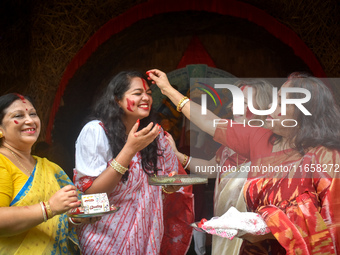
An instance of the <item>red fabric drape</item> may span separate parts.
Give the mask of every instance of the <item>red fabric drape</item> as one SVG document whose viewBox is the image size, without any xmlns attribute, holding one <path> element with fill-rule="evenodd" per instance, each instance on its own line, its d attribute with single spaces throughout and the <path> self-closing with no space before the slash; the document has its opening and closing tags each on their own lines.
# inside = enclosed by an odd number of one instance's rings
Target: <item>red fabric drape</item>
<svg viewBox="0 0 340 255">
<path fill-rule="evenodd" d="M 193 36 L 188 46 L 179 63 L 177 67 L 177 69 L 183 68 L 191 64 L 205 64 L 211 67 L 216 67 L 215 63 L 213 61 L 208 53 L 202 44 L 197 36 Z"/>
<path fill-rule="evenodd" d="M 120 32 L 134 23 L 140 20 L 151 17 L 158 14 L 191 10 L 194 11 L 205 11 L 246 19 L 266 29 L 270 33 L 292 48 L 295 54 L 303 60 L 309 68 L 314 76 L 319 77 L 327 77 L 320 64 L 313 53 L 299 37 L 296 33 L 272 17 L 264 11 L 246 3 L 233 0 L 213 0 L 209 1 L 189 0 L 151 0 L 135 6 L 119 16 L 114 18 L 108 22 L 96 32 L 76 55 L 67 66 L 59 85 L 52 108 L 49 121 L 46 132 L 46 141 L 51 143 L 51 133 L 55 116 L 57 112 L 65 89 L 69 81 L 74 75 L 78 68 L 82 66 L 96 49 L 113 35 Z"/>
<path fill-rule="evenodd" d="M 177 192 L 170 194 L 164 194 L 163 210 L 164 220 L 164 234 L 161 246 L 161 250 L 160 255 L 185 255 L 189 248 L 191 241 L 193 228 L 189 225 L 194 222 L 194 201 L 192 191 L 193 188 L 191 184 L 190 186 L 184 186 L 182 192 Z M 178 161 L 178 174 L 186 174 L 186 173 L 181 164 Z"/>
</svg>

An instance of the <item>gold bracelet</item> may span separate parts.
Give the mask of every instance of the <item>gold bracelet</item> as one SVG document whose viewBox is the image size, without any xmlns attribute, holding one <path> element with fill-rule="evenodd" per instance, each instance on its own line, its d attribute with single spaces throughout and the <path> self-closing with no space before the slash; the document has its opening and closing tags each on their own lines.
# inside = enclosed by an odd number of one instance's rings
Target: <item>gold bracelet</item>
<svg viewBox="0 0 340 255">
<path fill-rule="evenodd" d="M 46 209 L 47 214 L 47 218 L 50 219 L 54 217 L 52 210 L 51 210 L 49 202 L 47 201 L 48 202 L 44 202 Z"/>
<path fill-rule="evenodd" d="M 191 100 L 188 98 L 184 100 L 180 106 L 180 111 L 182 111 L 182 109 L 185 105 L 185 104 L 189 102 Z"/>
<path fill-rule="evenodd" d="M 124 167 L 120 164 L 114 159 L 109 163 L 112 168 L 119 173 L 123 175 L 125 174 L 125 173 L 128 169 L 129 168 Z"/>
<path fill-rule="evenodd" d="M 186 164 L 188 159 L 188 157 L 185 153 L 184 155 L 184 159 L 182 164 L 183 168 Z"/>
<path fill-rule="evenodd" d="M 187 102 L 191 100 L 189 98 L 185 96 L 185 97 L 182 98 L 179 102 L 176 109 L 179 113 L 180 111 L 181 113 L 182 109 Z"/>
<path fill-rule="evenodd" d="M 163 185 L 162 188 L 163 192 L 167 194 L 171 194 L 175 192 L 170 192 L 165 189 Z"/>
</svg>

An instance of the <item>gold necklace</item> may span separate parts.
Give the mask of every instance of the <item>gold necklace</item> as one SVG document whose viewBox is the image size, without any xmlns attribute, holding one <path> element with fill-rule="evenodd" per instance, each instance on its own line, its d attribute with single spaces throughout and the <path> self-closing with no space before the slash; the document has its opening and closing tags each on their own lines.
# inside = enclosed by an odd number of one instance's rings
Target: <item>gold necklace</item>
<svg viewBox="0 0 340 255">
<path fill-rule="evenodd" d="M 19 156 L 14 151 L 9 148 L 5 146 L 2 146 L 5 148 L 11 152 L 11 153 L 16 159 L 22 168 L 28 173 L 29 173 L 30 176 L 33 176 L 31 171 L 30 171 L 23 165 L 19 159 Z"/>
</svg>

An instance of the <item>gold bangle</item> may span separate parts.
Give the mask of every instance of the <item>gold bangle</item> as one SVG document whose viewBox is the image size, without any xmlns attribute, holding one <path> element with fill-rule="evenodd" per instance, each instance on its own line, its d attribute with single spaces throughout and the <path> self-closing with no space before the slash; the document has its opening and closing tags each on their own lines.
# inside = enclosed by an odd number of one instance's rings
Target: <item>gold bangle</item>
<svg viewBox="0 0 340 255">
<path fill-rule="evenodd" d="M 182 109 L 185 105 L 185 104 L 189 102 L 191 100 L 188 98 L 184 100 L 180 106 L 180 111 L 182 111 Z"/>
<path fill-rule="evenodd" d="M 109 163 L 112 168 L 119 173 L 123 175 L 125 174 L 125 173 L 128 169 L 129 168 L 124 167 L 120 164 L 114 159 Z"/>
<path fill-rule="evenodd" d="M 162 188 L 163 192 L 167 194 L 171 194 L 175 192 L 170 192 L 165 189 L 163 185 Z"/>
<path fill-rule="evenodd" d="M 182 109 L 187 102 L 191 100 L 189 98 L 185 96 L 185 97 L 182 98 L 179 102 L 176 109 L 179 113 L 180 111 L 181 113 Z"/>
<path fill-rule="evenodd" d="M 54 217 L 52 210 L 51 210 L 49 202 L 47 201 L 48 202 L 44 202 L 46 209 L 47 214 L 47 218 L 50 219 Z"/>
<path fill-rule="evenodd" d="M 183 168 L 186 164 L 188 159 L 188 157 L 185 153 L 184 155 L 184 159 L 182 164 Z"/>
</svg>

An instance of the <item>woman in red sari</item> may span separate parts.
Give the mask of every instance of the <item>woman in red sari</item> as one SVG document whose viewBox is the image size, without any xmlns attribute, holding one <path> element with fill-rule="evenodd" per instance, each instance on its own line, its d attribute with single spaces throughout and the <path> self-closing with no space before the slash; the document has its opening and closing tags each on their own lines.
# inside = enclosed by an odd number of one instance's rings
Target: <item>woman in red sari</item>
<svg viewBox="0 0 340 255">
<path fill-rule="evenodd" d="M 340 140 L 340 112 L 328 88 L 319 79 L 296 73 L 291 75 L 278 93 L 280 103 L 282 88 L 303 88 L 311 92 L 311 99 L 303 105 L 312 115 L 305 115 L 294 105 L 286 105 L 286 115 L 282 114 L 280 104 L 268 119 L 267 128 L 234 125 L 230 120 L 227 124 L 214 126 L 213 122 L 217 117 L 211 113 L 204 116 L 189 113 L 200 112 L 200 106 L 192 102 L 187 102 L 181 105 L 183 114 L 204 131 L 213 136 L 215 140 L 250 159 L 252 163 L 249 169 L 248 179 L 244 188 L 244 194 L 248 209 L 261 215 L 272 232 L 262 236 L 247 234 L 241 237 L 246 241 L 241 249 L 240 254 L 338 254 L 340 250 L 339 238 L 340 230 L 340 197 L 338 193 L 339 188 Z M 172 88 L 163 72 L 155 69 L 149 72 L 149 76 L 160 88 L 163 94 L 169 97 L 174 104 L 178 104 L 184 96 Z M 289 92 L 287 98 L 292 99 L 302 98 L 302 93 Z"/>
</svg>

